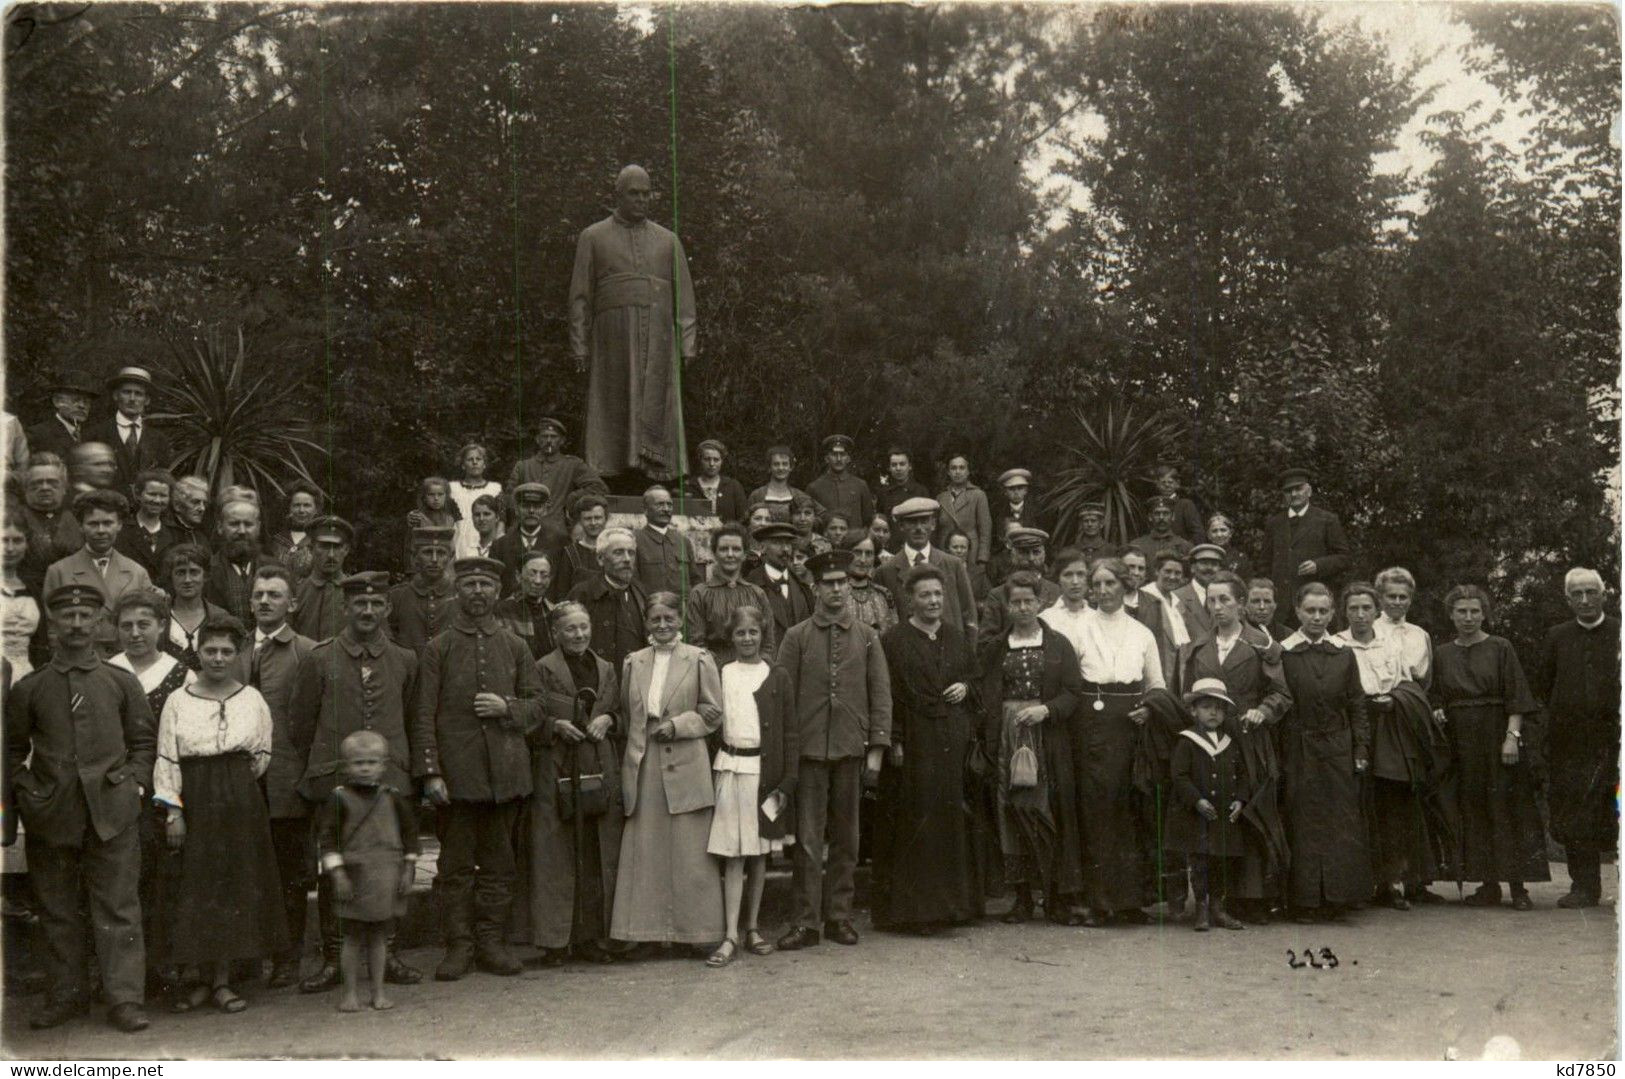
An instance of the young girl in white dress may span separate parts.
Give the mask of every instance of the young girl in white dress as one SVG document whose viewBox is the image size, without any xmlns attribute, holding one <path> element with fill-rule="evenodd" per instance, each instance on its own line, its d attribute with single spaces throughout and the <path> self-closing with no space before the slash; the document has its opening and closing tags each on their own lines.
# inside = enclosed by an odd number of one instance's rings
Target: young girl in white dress
<svg viewBox="0 0 1625 1079">
<path fill-rule="evenodd" d="M 745 948 L 758 956 L 774 951 L 756 928 L 764 886 L 767 854 L 785 849 L 791 818 L 790 798 L 795 786 L 799 747 L 793 727 L 788 676 L 761 656 L 765 612 L 750 604 L 735 610 L 727 628 L 737 657 L 720 668 L 723 700 L 722 745 L 714 760 L 715 804 L 707 850 L 724 860 L 723 886 L 727 936 L 707 960 L 708 967 L 725 967 L 737 955 L 742 905 L 745 924 Z"/>
</svg>

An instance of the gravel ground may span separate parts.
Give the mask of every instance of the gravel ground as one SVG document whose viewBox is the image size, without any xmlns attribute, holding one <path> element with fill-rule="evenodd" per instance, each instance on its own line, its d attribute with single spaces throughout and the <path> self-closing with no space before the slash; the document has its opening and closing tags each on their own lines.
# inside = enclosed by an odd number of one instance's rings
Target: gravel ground
<svg viewBox="0 0 1625 1079">
<path fill-rule="evenodd" d="M 1346 926 L 1285 925 L 1197 935 L 1186 924 L 1098 929 L 983 924 L 930 940 L 869 931 L 855 949 L 828 943 L 801 953 L 741 958 L 714 972 L 688 957 L 649 960 L 606 968 L 578 966 L 399 989 L 395 1011 L 340 1017 L 335 998 L 250 987 L 247 1013 L 173 1015 L 155 1008 L 151 1031 L 120 1036 L 91 1018 L 40 1034 L 25 1025 L 36 999 L 8 999 L 0 1032 L 10 1057 L 282 1057 L 935 1058 L 1477 1058 L 1492 1035 L 1515 1038 L 1525 1059 L 1578 1059 L 1616 1056 L 1616 920 L 1612 900 L 1588 912 L 1553 909 L 1567 879 L 1533 887 L 1537 911 L 1480 910 L 1450 905 L 1360 912 Z M 1341 961 L 1337 970 L 1288 969 L 1286 951 L 1330 946 Z M 417 949 L 407 959 L 428 971 L 439 949 Z"/>
</svg>

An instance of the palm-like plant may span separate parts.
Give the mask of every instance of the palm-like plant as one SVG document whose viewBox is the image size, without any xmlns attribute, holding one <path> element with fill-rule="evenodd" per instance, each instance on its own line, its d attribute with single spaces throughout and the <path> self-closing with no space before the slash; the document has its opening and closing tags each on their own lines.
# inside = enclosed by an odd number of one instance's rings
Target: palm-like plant
<svg viewBox="0 0 1625 1079">
<path fill-rule="evenodd" d="M 1140 503 L 1152 491 L 1152 470 L 1166 459 L 1181 437 L 1182 425 L 1174 415 L 1149 413 L 1113 396 L 1089 406 L 1074 406 L 1071 410 L 1073 437 L 1060 443 L 1061 452 L 1072 464 L 1061 470 L 1045 500 L 1054 519 L 1057 543 L 1064 544 L 1077 535 L 1079 510 L 1085 502 L 1102 502 L 1106 513 L 1105 534 L 1117 543 L 1126 543 L 1139 533 L 1142 519 Z"/>
<path fill-rule="evenodd" d="M 303 455 L 327 456 L 327 450 L 312 438 L 314 426 L 301 411 L 299 375 L 287 367 L 249 360 L 241 327 L 232 334 L 212 331 L 184 345 L 171 341 L 171 364 L 155 371 L 158 409 L 151 418 L 168 426 L 177 455 L 171 466 L 208 479 L 212 495 L 233 484 L 244 484 L 264 493 L 283 493 L 285 484 L 294 480 L 315 481 Z"/>
</svg>

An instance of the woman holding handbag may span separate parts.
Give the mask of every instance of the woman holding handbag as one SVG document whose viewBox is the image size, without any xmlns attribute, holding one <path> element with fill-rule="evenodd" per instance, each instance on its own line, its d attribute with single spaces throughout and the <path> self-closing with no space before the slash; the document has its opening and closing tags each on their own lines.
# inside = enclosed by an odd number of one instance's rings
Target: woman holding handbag
<svg viewBox="0 0 1625 1079">
<path fill-rule="evenodd" d="M 765 612 L 749 603 L 734 610 L 727 627 L 735 658 L 720 668 L 723 704 L 721 745 L 713 763 L 716 801 L 707 847 L 709 853 L 724 859 L 723 888 L 727 935 L 706 962 L 712 969 L 726 966 L 737 956 L 742 905 L 744 910 L 746 950 L 765 957 L 774 950 L 758 930 L 757 921 L 765 883 L 766 855 L 783 850 L 794 838 L 788 834 L 799 759 L 798 729 L 792 716 L 790 680 L 784 670 L 768 664 L 762 654 Z"/>
<path fill-rule="evenodd" d="M 590 649 L 592 627 L 588 612 L 578 603 L 564 602 L 550 612 L 557 648 L 537 661 L 546 721 L 530 736 L 534 791 L 527 806 L 527 843 L 522 844 L 520 876 L 529 892 L 515 907 L 522 922 L 528 921 L 518 936 L 543 949 L 546 964 L 560 965 L 571 956 L 604 963 L 615 957 L 609 945 L 610 914 L 616 883 L 623 822 L 619 786 L 619 764 L 613 737 L 620 694 L 614 668 Z"/>
<path fill-rule="evenodd" d="M 1070 758 L 1065 726 L 1082 694 L 1080 666 L 1076 654 L 1066 638 L 1039 620 L 1039 577 L 1024 570 L 1011 574 L 1006 583 L 1009 630 L 988 643 L 981 658 L 984 740 L 994 752 L 998 774 L 998 828 L 1006 878 L 1016 892 L 1014 904 L 1001 920 L 1011 924 L 1028 920 L 1034 915 L 1034 885 L 1043 889 L 1051 917 L 1061 916 L 1059 894 L 1078 891 L 1082 878 L 1076 867 L 1057 866 L 1058 839 L 1052 791 L 1071 787 Z"/>
</svg>

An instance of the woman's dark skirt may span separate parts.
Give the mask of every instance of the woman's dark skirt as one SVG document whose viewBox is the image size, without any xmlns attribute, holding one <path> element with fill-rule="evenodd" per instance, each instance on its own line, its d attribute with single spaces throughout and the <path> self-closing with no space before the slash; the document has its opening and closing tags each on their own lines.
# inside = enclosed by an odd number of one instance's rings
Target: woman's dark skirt
<svg viewBox="0 0 1625 1079">
<path fill-rule="evenodd" d="M 271 840 L 268 811 L 246 754 L 233 753 L 181 760 L 186 838 L 180 854 L 178 890 L 171 903 L 165 961 L 177 965 L 274 957 L 286 950 L 288 941 L 278 872 Z"/>
<path fill-rule="evenodd" d="M 1468 881 L 1514 883 L 1551 880 L 1544 845 L 1544 832 L 1537 809 L 1527 759 L 1508 767 L 1500 758 L 1507 723 L 1506 710 L 1498 703 L 1447 706 L 1449 722 L 1447 729 L 1459 778 L 1459 800 L 1462 829 L 1462 879 Z"/>
</svg>

